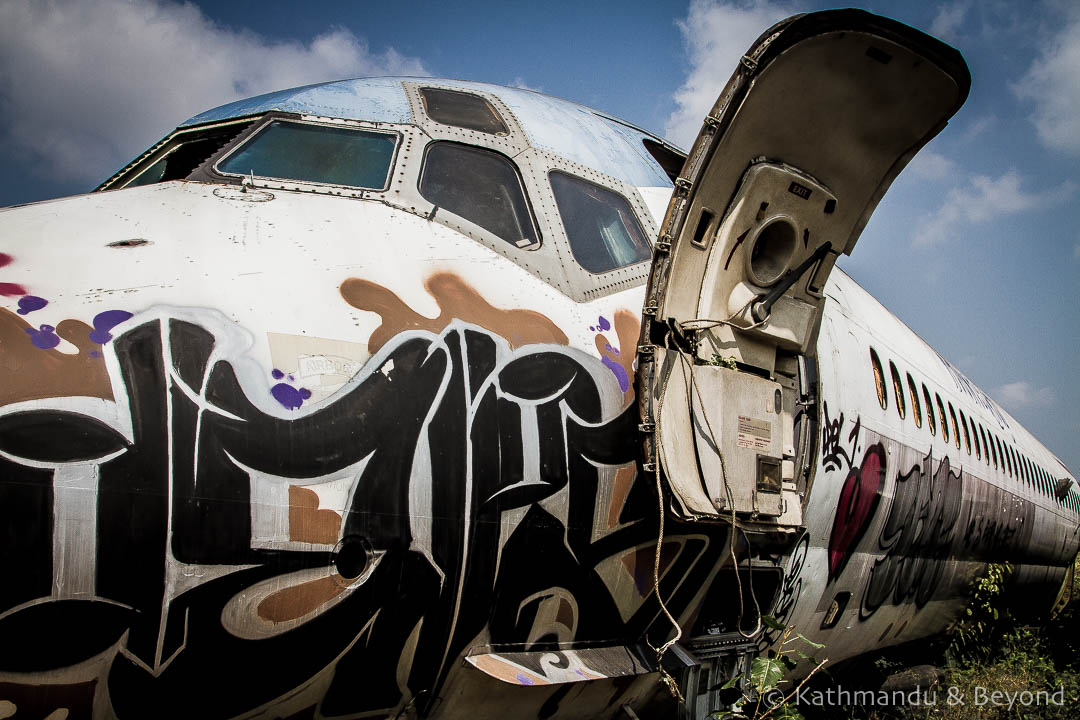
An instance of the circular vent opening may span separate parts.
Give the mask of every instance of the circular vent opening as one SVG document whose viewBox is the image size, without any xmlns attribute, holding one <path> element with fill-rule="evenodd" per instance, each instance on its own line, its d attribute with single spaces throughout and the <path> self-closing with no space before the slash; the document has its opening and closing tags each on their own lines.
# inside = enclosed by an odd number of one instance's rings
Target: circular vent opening
<svg viewBox="0 0 1080 720">
<path fill-rule="evenodd" d="M 752 282 L 761 286 L 770 286 L 780 279 L 788 267 L 796 246 L 797 233 L 795 227 L 789 220 L 777 218 L 769 221 L 760 229 L 751 247 L 749 268 Z"/>
</svg>

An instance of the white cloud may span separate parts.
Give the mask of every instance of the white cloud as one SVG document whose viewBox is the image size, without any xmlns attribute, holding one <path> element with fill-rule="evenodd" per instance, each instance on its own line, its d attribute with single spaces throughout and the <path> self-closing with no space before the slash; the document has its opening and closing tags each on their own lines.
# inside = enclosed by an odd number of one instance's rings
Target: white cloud
<svg viewBox="0 0 1080 720">
<path fill-rule="evenodd" d="M 304 84 L 365 75 L 426 74 L 423 64 L 392 49 L 373 53 L 366 41 L 345 29 L 331 28 L 307 44 L 269 40 L 249 31 L 237 31 L 217 26 L 193 5 L 157 0 L 59 0 L 0 3 L 0 106 L 5 116 L 0 131 L 5 153 L 32 160 L 45 177 L 93 182 L 102 180 L 185 119 L 208 108 L 243 97 Z"/>
<path fill-rule="evenodd" d="M 745 2 L 719 2 L 715 0 L 691 0 L 687 17 L 677 23 L 682 35 L 690 63 L 690 71 L 684 83 L 673 95 L 676 108 L 665 123 L 665 135 L 678 144 L 689 148 L 700 129 L 703 121 L 743 55 L 753 42 L 766 28 L 797 11 L 789 5 L 769 0 L 749 0 Z"/>
<path fill-rule="evenodd" d="M 993 390 L 992 395 L 1005 407 L 1016 410 L 1028 408 L 1045 408 L 1054 404 L 1057 394 L 1051 387 L 1038 387 L 1027 381 L 1019 381 L 1001 386 Z"/>
<path fill-rule="evenodd" d="M 950 4 L 942 5 L 930 26 L 929 33 L 934 36 L 949 41 L 954 41 L 957 37 L 957 30 L 963 21 L 970 6 L 970 2 L 958 2 Z"/>
<path fill-rule="evenodd" d="M 1047 42 L 1041 55 L 1033 62 L 1020 82 L 1013 86 L 1013 90 L 1019 98 L 1033 103 L 1032 119 L 1042 143 L 1051 150 L 1080 155 L 1080 79 L 1080 10 L 1074 5 L 1059 32 Z"/>
<path fill-rule="evenodd" d="M 527 83 L 521 75 L 515 77 L 511 84 L 512 87 L 537 92 L 543 92 L 543 88 L 538 86 L 532 86 Z"/>
<path fill-rule="evenodd" d="M 994 126 L 997 122 L 997 118 L 993 115 L 985 115 L 970 122 L 953 138 L 964 143 L 969 143 L 976 139 L 986 131 Z"/>
<path fill-rule="evenodd" d="M 967 187 L 954 188 L 948 192 L 942 205 L 938 211 L 926 219 L 917 227 L 913 243 L 916 247 L 936 245 L 956 233 L 966 231 L 966 225 L 985 223 L 997 218 L 1034 208 L 1062 203 L 1075 193 L 1076 185 L 1069 180 L 1055 188 L 1042 192 L 1031 192 L 1023 190 L 1020 176 L 1014 169 L 997 178 L 980 175 L 974 176 Z"/>
<path fill-rule="evenodd" d="M 926 179 L 938 180 L 944 178 L 955 171 L 955 163 L 945 156 L 923 148 L 914 158 L 909 165 L 907 170 L 915 176 Z"/>
</svg>

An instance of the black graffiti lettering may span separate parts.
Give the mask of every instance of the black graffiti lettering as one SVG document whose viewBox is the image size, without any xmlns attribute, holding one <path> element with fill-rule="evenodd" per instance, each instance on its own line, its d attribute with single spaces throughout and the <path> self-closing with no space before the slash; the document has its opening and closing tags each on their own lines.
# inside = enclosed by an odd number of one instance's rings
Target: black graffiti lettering
<svg viewBox="0 0 1080 720">
<path fill-rule="evenodd" d="M 656 540 L 655 498 L 645 482 L 631 484 L 614 529 L 596 534 L 601 469 L 637 461 L 636 409 L 625 404 L 613 376 L 598 362 L 570 349 L 511 350 L 500 338 L 477 328 L 457 324 L 439 334 L 417 331 L 397 336 L 335 400 L 289 416 L 264 411 L 246 392 L 231 360 L 219 354 L 219 334 L 192 323 L 166 318 L 137 325 L 111 343 L 120 371 L 121 407 L 130 435 L 94 418 L 59 409 L 0 416 L 0 449 L 16 460 L 0 459 L 0 507 L 5 555 L 14 558 L 15 571 L 0 588 L 0 612 L 12 611 L 0 623 L 0 643 L 23 642 L 46 625 L 66 629 L 63 653 L 43 645 L 40 653 L 6 655 L 2 671 L 55 671 L 119 646 L 107 673 L 108 700 L 120 717 L 162 716 L 161 697 L 171 698 L 166 714 L 181 717 L 238 715 L 298 689 L 321 672 L 332 674 L 318 711 L 326 717 L 393 710 L 413 697 L 418 708 L 434 699 L 456 656 L 480 636 L 495 644 L 553 642 L 550 633 L 537 636 L 519 614 L 529 597 L 569 595 L 555 625 L 581 642 L 670 632 L 651 594 L 625 622 L 597 567 Z M 357 584 L 337 575 L 330 547 L 270 546 L 253 535 L 257 482 L 290 485 L 339 475 L 359 467 L 341 521 L 341 536 L 360 536 L 379 552 L 374 570 Z M 96 535 L 81 561 L 94 567 L 88 597 L 73 604 L 54 587 L 54 474 L 73 463 L 93 473 Z M 673 550 L 660 588 L 675 611 L 689 603 L 723 550 L 722 532 L 671 524 L 667 532 Z M 237 598 L 298 587 L 312 580 L 335 601 L 293 611 L 283 632 Z M 360 673 L 370 691 L 355 692 Z"/>
<path fill-rule="evenodd" d="M 908 473 L 897 478 L 895 491 L 886 521 L 879 535 L 878 548 L 885 555 L 873 563 L 863 600 L 863 613 L 870 616 L 891 596 L 893 605 L 899 605 L 912 597 L 918 609 L 930 601 L 941 579 L 954 540 L 953 531 L 959 518 L 963 493 L 963 482 L 961 476 L 952 472 L 947 456 L 938 464 L 937 471 L 931 475 L 931 457 L 927 456 L 921 465 L 914 466 Z"/>
<path fill-rule="evenodd" d="M 843 411 L 835 421 L 830 419 L 827 400 L 823 404 L 822 441 L 822 462 L 825 470 L 840 469 L 851 466 L 851 458 L 847 451 L 840 443 L 842 429 L 844 421 Z"/>
</svg>

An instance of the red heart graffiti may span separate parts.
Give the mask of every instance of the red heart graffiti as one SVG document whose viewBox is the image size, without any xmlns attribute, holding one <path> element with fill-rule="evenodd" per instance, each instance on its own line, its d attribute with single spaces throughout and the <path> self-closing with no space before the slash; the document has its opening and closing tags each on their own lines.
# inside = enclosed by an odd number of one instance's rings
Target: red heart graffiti
<svg viewBox="0 0 1080 720">
<path fill-rule="evenodd" d="M 884 447 L 879 443 L 867 449 L 860 467 L 850 469 L 841 491 L 828 546 L 829 576 L 830 581 L 839 575 L 867 528 L 877 506 L 883 483 L 885 464 Z"/>
</svg>

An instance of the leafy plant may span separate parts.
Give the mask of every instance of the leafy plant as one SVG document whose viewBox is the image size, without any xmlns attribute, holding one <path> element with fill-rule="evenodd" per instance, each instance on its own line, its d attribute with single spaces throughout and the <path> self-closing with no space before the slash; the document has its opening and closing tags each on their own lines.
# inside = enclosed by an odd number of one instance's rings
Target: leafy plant
<svg viewBox="0 0 1080 720">
<path fill-rule="evenodd" d="M 706 364 L 713 366 L 719 366 L 734 370 L 737 369 L 736 358 L 733 356 L 723 356 L 716 352 L 714 352 Z"/>
<path fill-rule="evenodd" d="M 951 629 L 952 638 L 949 647 L 949 654 L 958 657 L 968 654 L 984 656 L 997 645 L 993 640 L 1011 627 L 1010 623 L 1001 624 L 1000 621 L 1009 620 L 1007 611 L 999 610 L 1005 578 L 1012 571 L 1008 563 L 1000 564 L 988 564 L 983 575 L 976 579 L 972 586 L 971 599 L 964 613 Z"/>
<path fill-rule="evenodd" d="M 745 718 L 749 720 L 764 720 L 769 717 L 778 720 L 802 720 L 803 716 L 791 700 L 811 677 L 826 664 L 828 658 L 818 661 L 816 657 L 803 651 L 802 646 L 818 650 L 825 648 L 824 644 L 815 642 L 795 631 L 793 626 L 785 626 L 774 618 L 762 615 L 762 621 L 765 626 L 781 633 L 778 643 L 768 654 L 754 658 L 749 669 L 748 677 L 737 676 L 724 684 L 723 689 L 733 688 L 740 684 L 744 695 L 734 703 L 732 710 L 712 714 L 715 720 Z M 790 685 L 791 681 L 785 679 L 786 675 L 797 667 L 800 659 L 817 664 L 789 693 L 782 685 Z"/>
</svg>

